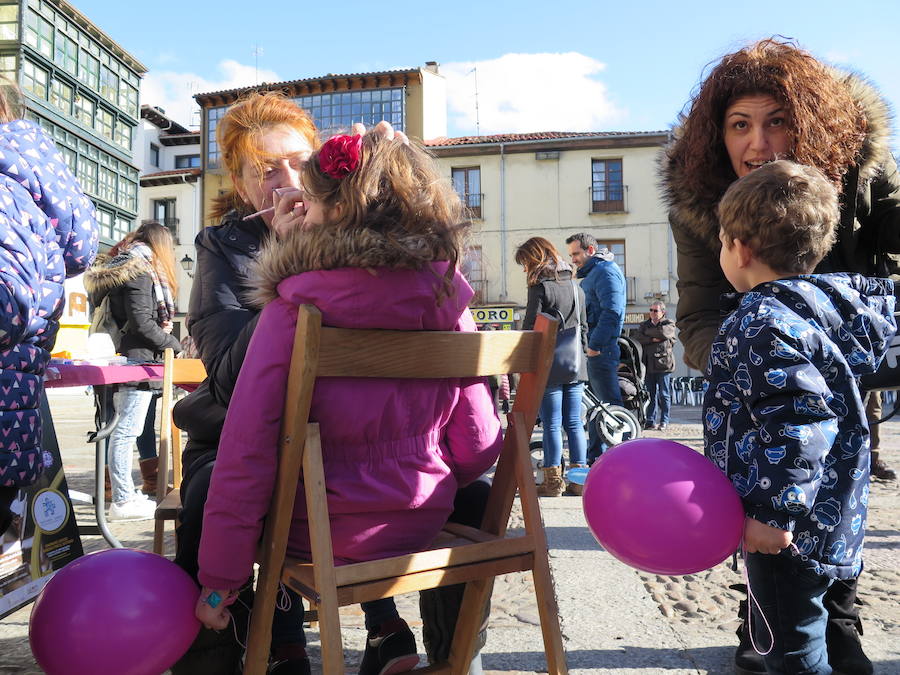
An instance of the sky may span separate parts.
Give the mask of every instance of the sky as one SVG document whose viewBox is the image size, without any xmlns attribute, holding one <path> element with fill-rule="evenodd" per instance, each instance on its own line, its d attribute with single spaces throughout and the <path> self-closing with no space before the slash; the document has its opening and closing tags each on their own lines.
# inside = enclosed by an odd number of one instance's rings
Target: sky
<svg viewBox="0 0 900 675">
<path fill-rule="evenodd" d="M 670 129 L 712 63 L 752 41 L 775 35 L 791 38 L 822 61 L 866 75 L 896 109 L 900 106 L 900 61 L 897 56 L 900 3 L 893 0 L 793 0 L 736 4 L 725 1 L 619 0 L 519 0 L 394 1 L 386 3 L 346 1 L 338 3 L 269 0 L 262 2 L 159 0 L 141 7 L 107 0 L 71 0 L 78 9 L 148 68 L 141 90 L 141 103 L 159 106 L 181 124 L 199 126 L 193 94 L 277 81 L 424 66 L 426 61 L 437 61 L 448 85 L 448 136 L 547 131 L 646 131 Z"/>
</svg>

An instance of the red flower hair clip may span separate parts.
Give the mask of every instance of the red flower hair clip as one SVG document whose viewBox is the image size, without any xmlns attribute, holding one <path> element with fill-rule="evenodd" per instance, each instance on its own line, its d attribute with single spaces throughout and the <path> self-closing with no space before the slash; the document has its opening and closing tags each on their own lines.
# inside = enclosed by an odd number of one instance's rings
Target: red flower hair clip
<svg viewBox="0 0 900 675">
<path fill-rule="evenodd" d="M 352 136 L 346 135 L 338 135 L 331 138 L 322 146 L 319 152 L 319 162 L 321 170 L 327 175 L 335 179 L 339 180 L 350 174 L 358 167 L 361 153 L 362 141 L 362 136 L 358 134 Z"/>
</svg>

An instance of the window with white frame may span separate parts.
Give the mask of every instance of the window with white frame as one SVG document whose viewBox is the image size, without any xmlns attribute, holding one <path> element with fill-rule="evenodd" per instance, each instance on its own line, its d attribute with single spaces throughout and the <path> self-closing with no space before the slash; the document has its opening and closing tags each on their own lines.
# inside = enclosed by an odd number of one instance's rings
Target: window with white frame
<svg viewBox="0 0 900 675">
<path fill-rule="evenodd" d="M 22 88 L 29 91 L 39 98 L 46 100 L 48 95 L 49 72 L 27 58 L 23 60 L 22 73 Z"/>
<path fill-rule="evenodd" d="M 0 6 L 0 40 L 16 40 L 18 37 L 18 12 L 19 8 L 18 4 L 5 4 Z"/>
<path fill-rule="evenodd" d="M 625 240 L 623 239 L 619 239 L 615 240 L 598 240 L 598 245 L 601 249 L 605 247 L 607 249 L 614 255 L 615 262 L 616 262 L 624 274 L 626 269 L 626 253 Z"/>
</svg>

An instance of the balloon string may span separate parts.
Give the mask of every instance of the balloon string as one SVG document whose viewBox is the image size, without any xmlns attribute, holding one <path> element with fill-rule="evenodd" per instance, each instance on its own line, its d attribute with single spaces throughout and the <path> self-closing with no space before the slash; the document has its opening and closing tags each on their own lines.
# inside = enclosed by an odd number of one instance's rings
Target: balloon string
<svg viewBox="0 0 900 675">
<path fill-rule="evenodd" d="M 285 612 L 289 611 L 292 606 L 292 601 L 283 583 L 279 581 L 279 591 L 276 600 L 276 609 Z M 237 625 L 232 613 L 231 620 L 235 641 L 240 645 L 242 649 L 246 650 L 247 646 L 241 639 L 238 633 Z M 248 605 L 238 596 L 236 601 L 241 603 L 248 611 L 248 628 L 252 617 L 252 608 Z"/>
<path fill-rule="evenodd" d="M 744 560 L 743 575 L 747 590 L 748 599 L 747 606 L 746 630 L 753 648 L 757 653 L 763 656 L 768 655 L 774 647 L 775 638 L 770 625 L 760 605 L 752 591 L 746 563 L 747 558 L 747 554 L 743 540 L 741 546 L 742 556 Z M 752 618 L 751 603 L 756 605 L 757 609 L 770 638 L 770 645 L 766 651 L 762 651 L 757 645 L 755 640 L 751 617 Z"/>
</svg>

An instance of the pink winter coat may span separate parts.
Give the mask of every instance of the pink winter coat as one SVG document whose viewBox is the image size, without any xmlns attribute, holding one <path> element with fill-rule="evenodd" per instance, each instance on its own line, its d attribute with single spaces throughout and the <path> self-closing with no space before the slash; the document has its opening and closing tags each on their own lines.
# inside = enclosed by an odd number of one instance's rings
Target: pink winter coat
<svg viewBox="0 0 900 675">
<path fill-rule="evenodd" d="M 309 417 L 320 424 L 335 559 L 338 564 L 382 558 L 422 550 L 436 535 L 451 513 L 456 490 L 487 471 L 498 458 L 502 443 L 500 426 L 486 380 L 403 380 L 330 378 L 317 381 Z M 467 306 L 474 292 L 458 271 L 453 280 L 454 293 L 438 306 L 434 297 L 438 278 L 447 268 L 446 263 L 434 263 L 422 270 L 345 268 L 304 272 L 284 279 L 277 286 L 277 298 L 266 304 L 252 339 L 228 411 L 206 504 L 200 553 L 200 581 L 209 588 L 230 589 L 242 586 L 251 572 L 265 516 L 274 490 L 278 440 L 298 305 L 306 303 L 317 306 L 326 326 L 372 329 L 475 331 L 475 324 Z M 303 481 L 298 486 L 287 554 L 309 560 L 310 552 Z"/>
</svg>

